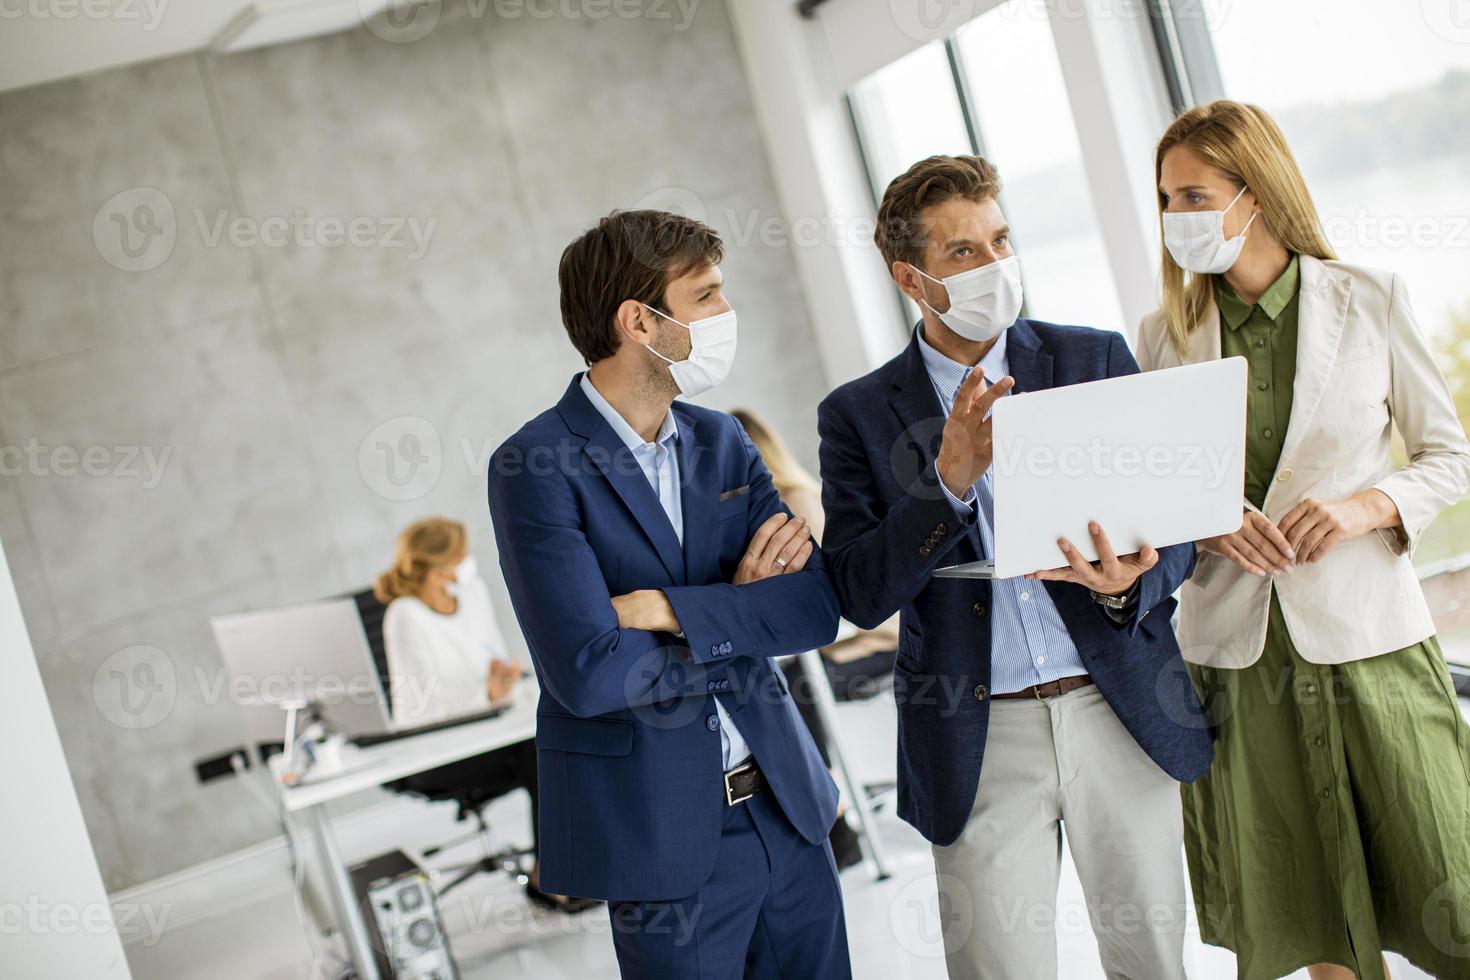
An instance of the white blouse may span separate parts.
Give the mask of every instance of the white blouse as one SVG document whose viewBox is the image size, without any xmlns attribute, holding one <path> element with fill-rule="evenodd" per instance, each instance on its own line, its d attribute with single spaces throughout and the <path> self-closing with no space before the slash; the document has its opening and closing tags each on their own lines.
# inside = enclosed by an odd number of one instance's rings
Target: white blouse
<svg viewBox="0 0 1470 980">
<path fill-rule="evenodd" d="M 392 719 L 396 728 L 422 725 L 488 709 L 490 704 L 487 689 L 490 662 L 494 657 L 510 662 L 485 581 L 477 575 L 462 585 L 454 613 L 437 613 L 416 597 L 399 597 L 389 604 L 384 615 L 383 630 L 388 669 Z"/>
</svg>

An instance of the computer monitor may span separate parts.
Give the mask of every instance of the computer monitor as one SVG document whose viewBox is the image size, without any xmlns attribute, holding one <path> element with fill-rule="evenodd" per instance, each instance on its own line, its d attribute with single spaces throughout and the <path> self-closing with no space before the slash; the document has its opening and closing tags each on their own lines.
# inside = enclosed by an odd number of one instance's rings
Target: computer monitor
<svg viewBox="0 0 1470 980">
<path fill-rule="evenodd" d="M 214 617 L 210 623 L 228 673 L 228 697 L 244 707 L 253 737 L 261 741 L 279 741 L 283 731 L 282 706 L 294 701 L 316 704 L 322 717 L 336 730 L 351 735 L 381 733 L 391 730 L 385 695 L 355 601 L 348 597 Z"/>
</svg>

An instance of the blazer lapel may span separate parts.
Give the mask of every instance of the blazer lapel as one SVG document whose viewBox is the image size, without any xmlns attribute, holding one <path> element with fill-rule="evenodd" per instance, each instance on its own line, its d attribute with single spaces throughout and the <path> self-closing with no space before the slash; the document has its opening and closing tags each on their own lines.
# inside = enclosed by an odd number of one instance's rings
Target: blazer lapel
<svg viewBox="0 0 1470 980">
<path fill-rule="evenodd" d="M 1336 276 L 1318 259 L 1304 255 L 1300 259 L 1301 281 L 1298 317 L 1297 363 L 1293 389 L 1293 402 L 1281 455 L 1282 462 L 1289 459 L 1304 439 L 1333 372 L 1349 307 L 1351 279 Z"/>
<path fill-rule="evenodd" d="M 1011 394 L 1016 394 L 1050 389 L 1054 384 L 1053 358 L 1041 348 L 1040 339 L 1027 321 L 1023 319 L 1017 321 L 1008 332 L 1006 354 L 1010 375 L 1016 382 Z"/>
<path fill-rule="evenodd" d="M 941 405 L 919 351 L 916 330 L 893 375 L 890 403 L 904 427 L 903 435 L 908 437 L 913 467 L 912 473 L 898 466 L 906 461 L 898 456 L 899 448 L 895 444 L 893 461 L 897 471 L 915 479 L 936 461 L 945 421 Z"/>
<path fill-rule="evenodd" d="M 714 457 L 713 447 L 700 444 L 701 432 L 694 415 L 682 412 L 676 403 L 674 410 L 679 430 L 677 448 L 683 519 L 683 559 L 688 583 L 700 583 L 718 580 L 718 556 L 714 541 L 718 529 L 714 514 L 721 491 L 734 488 L 720 486 L 720 469 Z"/>
<path fill-rule="evenodd" d="M 1220 313 L 1212 299 L 1198 327 L 1189 335 L 1190 345 L 1187 355 L 1181 360 L 1181 364 L 1188 364 L 1219 360 L 1223 353 L 1220 329 Z"/>
<path fill-rule="evenodd" d="M 661 560 L 676 584 L 685 583 L 685 563 L 679 540 L 657 496 L 633 454 L 580 389 L 580 375 L 574 379 L 557 407 L 572 431 L 587 438 L 582 451 L 597 470 L 601 472 L 637 521 L 657 551 Z"/>
</svg>

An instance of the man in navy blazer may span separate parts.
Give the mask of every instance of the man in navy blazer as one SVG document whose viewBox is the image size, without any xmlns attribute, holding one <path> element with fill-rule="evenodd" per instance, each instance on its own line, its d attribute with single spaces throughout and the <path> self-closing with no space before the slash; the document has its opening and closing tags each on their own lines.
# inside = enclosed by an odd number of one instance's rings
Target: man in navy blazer
<svg viewBox="0 0 1470 980">
<path fill-rule="evenodd" d="M 489 479 L 489 502 L 504 576 L 542 687 L 536 738 L 540 773 L 540 880 L 544 890 L 608 900 L 622 975 L 653 978 L 754 977 L 847 978 L 850 974 L 840 889 L 827 835 L 836 817 L 837 792 L 771 658 L 827 645 L 838 631 L 837 600 L 810 530 L 784 506 L 756 449 L 733 416 L 673 401 L 709 389 L 727 373 L 736 349 L 735 315 L 722 293 L 720 238 L 701 223 L 659 211 L 615 212 L 568 246 L 559 267 L 564 327 L 590 369 L 574 378 L 558 404 L 530 421 L 495 452 Z"/>
<path fill-rule="evenodd" d="M 826 556 L 844 615 L 860 627 L 873 627 L 900 611 L 902 629 L 894 676 L 899 719 L 898 812 L 933 844 L 950 977 L 1056 977 L 1055 910 L 1062 826 L 1086 895 L 1107 975 L 1181 979 L 1185 908 L 1178 782 L 1200 778 L 1212 760 L 1211 740 L 1171 627 L 1172 595 L 1194 566 L 1192 543 L 1117 557 L 1095 523 L 1090 529 L 1103 559 L 1091 565 L 1063 538 L 1056 569 L 1008 581 L 934 577 L 936 568 L 993 557 L 990 408 L 999 397 L 1138 372 L 1121 334 L 1020 319 L 1021 277 L 997 198 L 1001 182 L 993 166 L 980 157 L 936 157 L 920 162 L 889 185 L 879 212 L 877 241 L 896 283 L 923 311 L 908 347 L 889 363 L 831 393 L 819 408 Z"/>
</svg>

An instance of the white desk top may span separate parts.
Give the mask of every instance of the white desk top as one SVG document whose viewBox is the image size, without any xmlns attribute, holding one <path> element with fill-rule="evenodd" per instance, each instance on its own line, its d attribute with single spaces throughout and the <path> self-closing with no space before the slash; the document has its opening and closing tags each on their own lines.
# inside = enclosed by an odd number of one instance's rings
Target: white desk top
<svg viewBox="0 0 1470 980">
<path fill-rule="evenodd" d="M 513 706 L 499 716 L 358 749 L 347 748 L 343 755 L 344 772 L 339 775 L 297 786 L 280 788 L 285 810 L 295 812 L 411 775 L 533 738 L 536 726 L 535 709 L 540 692 L 533 678 L 529 677 L 516 688 Z"/>
</svg>

